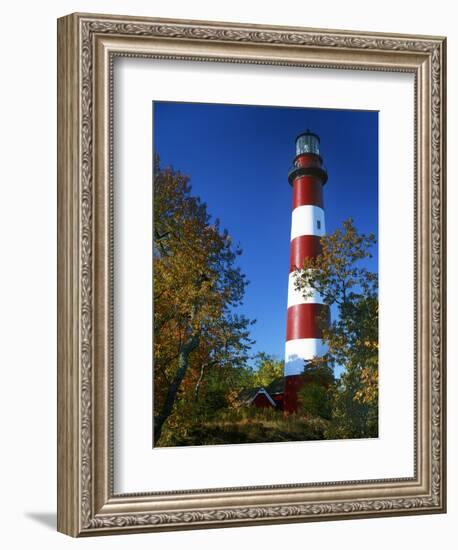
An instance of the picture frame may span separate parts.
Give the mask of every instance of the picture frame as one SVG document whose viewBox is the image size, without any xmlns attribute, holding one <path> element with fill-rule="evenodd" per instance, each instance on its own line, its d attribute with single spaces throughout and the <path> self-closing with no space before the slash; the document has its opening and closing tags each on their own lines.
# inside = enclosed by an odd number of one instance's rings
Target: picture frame
<svg viewBox="0 0 458 550">
<path fill-rule="evenodd" d="M 73 536 L 83 536 L 375 517 L 446 512 L 445 354 L 445 263 L 446 259 L 445 192 L 445 139 L 446 41 L 444 37 L 400 35 L 349 31 L 89 14 L 74 14 L 58 19 L 58 531 Z M 113 208 L 113 61 L 118 58 L 134 58 L 257 65 L 413 74 L 414 81 L 414 220 L 414 364 L 414 476 L 405 478 L 334 480 L 293 484 L 189 489 L 152 492 L 116 493 L 114 489 L 114 372 L 115 350 L 113 323 L 115 263 L 113 245 L 116 218 Z"/>
</svg>

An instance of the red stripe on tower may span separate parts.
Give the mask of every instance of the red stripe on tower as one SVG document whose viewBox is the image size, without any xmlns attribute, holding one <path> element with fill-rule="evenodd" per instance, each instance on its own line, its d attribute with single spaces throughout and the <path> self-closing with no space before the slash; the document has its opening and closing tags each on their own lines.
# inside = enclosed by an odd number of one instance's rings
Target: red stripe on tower
<svg viewBox="0 0 458 550">
<path fill-rule="evenodd" d="M 293 165 L 289 172 L 289 181 L 293 189 L 293 202 L 290 250 L 290 269 L 288 291 L 287 332 L 286 336 L 284 373 L 285 377 L 284 410 L 288 413 L 296 412 L 298 405 L 298 392 L 305 382 L 304 367 L 316 357 L 322 356 L 326 351 L 322 339 L 322 325 L 329 323 L 330 316 L 329 307 L 322 302 L 322 298 L 315 292 L 301 292 L 296 289 L 294 283 L 295 272 L 303 267 L 305 258 L 316 258 L 322 251 L 320 239 L 325 233 L 325 222 L 323 196 L 323 187 L 327 180 L 327 173 L 323 167 L 320 152 L 320 138 L 308 130 L 296 138 L 296 154 Z"/>
<path fill-rule="evenodd" d="M 287 334 L 286 341 L 301 339 L 321 339 L 323 324 L 329 323 L 329 307 L 320 303 L 299 303 L 289 307 L 287 313 Z"/>
<path fill-rule="evenodd" d="M 322 248 L 319 236 L 309 235 L 302 235 L 291 240 L 290 251 L 290 273 L 302 267 L 306 257 L 316 258 L 322 251 Z"/>
<path fill-rule="evenodd" d="M 323 200 L 322 183 L 319 178 L 312 176 L 298 176 L 293 185 L 293 209 L 299 206 L 306 205 L 314 205 L 323 208 Z"/>
</svg>

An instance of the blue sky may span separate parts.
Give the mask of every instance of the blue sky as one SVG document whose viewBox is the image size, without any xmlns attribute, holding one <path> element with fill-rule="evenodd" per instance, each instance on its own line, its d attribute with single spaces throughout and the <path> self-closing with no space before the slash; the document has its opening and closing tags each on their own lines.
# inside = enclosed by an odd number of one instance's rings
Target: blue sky
<svg viewBox="0 0 458 550">
<path fill-rule="evenodd" d="M 206 202 L 209 213 L 219 220 L 244 250 L 237 263 L 250 281 L 240 313 L 258 321 L 252 328 L 253 352 L 262 351 L 283 358 L 286 327 L 286 311 L 289 264 L 292 191 L 286 176 L 295 154 L 295 136 L 309 128 L 321 138 L 321 153 L 329 178 L 324 188 L 324 202 L 327 233 L 331 232 L 351 215 L 359 232 L 378 234 L 378 112 L 362 111 L 163 102 L 153 102 L 154 149 L 160 156 L 162 166 L 170 166 L 191 177 L 192 192 Z M 378 259 L 376 254 L 366 265 L 373 271 L 377 271 Z"/>
</svg>

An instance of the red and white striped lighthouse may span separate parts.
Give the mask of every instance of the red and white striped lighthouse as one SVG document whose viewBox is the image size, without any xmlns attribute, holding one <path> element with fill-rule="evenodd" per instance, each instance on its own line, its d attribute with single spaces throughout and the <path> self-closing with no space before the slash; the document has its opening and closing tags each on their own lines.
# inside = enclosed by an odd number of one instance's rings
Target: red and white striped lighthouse
<svg viewBox="0 0 458 550">
<path fill-rule="evenodd" d="M 302 292 L 295 289 L 294 280 L 294 271 L 302 268 L 305 257 L 316 258 L 321 252 L 320 237 L 325 234 L 325 217 L 323 199 L 323 187 L 327 180 L 327 173 L 323 167 L 320 152 L 320 138 L 308 130 L 295 138 L 296 155 L 288 176 L 289 182 L 293 189 L 293 196 L 288 294 L 287 322 L 284 375 L 285 379 L 284 401 L 283 410 L 288 413 L 296 412 L 298 404 L 298 392 L 305 382 L 303 374 L 305 365 L 316 357 L 324 354 L 326 350 L 322 340 L 322 331 L 320 327 L 320 320 L 325 308 L 325 315 L 329 316 L 329 307 L 323 303 L 319 294 L 308 292 L 309 296 L 304 297 Z"/>
</svg>

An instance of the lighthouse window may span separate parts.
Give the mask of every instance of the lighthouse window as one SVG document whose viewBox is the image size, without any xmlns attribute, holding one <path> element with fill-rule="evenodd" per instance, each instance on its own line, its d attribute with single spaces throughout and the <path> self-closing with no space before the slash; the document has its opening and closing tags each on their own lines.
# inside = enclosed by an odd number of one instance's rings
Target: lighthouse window
<svg viewBox="0 0 458 550">
<path fill-rule="evenodd" d="M 321 221 L 319 220 L 317 220 L 317 229 L 321 229 Z"/>
</svg>

